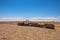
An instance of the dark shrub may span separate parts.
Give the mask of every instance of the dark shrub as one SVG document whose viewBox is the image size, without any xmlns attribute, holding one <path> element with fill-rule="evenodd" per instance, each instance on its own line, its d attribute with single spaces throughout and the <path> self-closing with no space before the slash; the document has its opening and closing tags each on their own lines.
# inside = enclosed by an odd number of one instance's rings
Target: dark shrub
<svg viewBox="0 0 60 40">
<path fill-rule="evenodd" d="M 44 24 L 44 27 L 50 29 L 55 29 L 55 26 L 52 24 Z"/>
</svg>

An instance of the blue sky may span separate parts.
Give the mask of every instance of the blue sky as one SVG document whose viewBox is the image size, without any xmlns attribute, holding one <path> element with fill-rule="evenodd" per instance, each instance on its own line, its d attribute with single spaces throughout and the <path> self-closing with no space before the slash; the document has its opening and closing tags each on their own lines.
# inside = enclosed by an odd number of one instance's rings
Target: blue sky
<svg viewBox="0 0 60 40">
<path fill-rule="evenodd" d="M 0 17 L 21 17 L 25 18 L 34 17 L 40 17 L 43 16 L 41 17 L 46 16 L 44 17 L 49 16 L 54 16 L 55 17 L 60 16 L 60 0 L 0 0 Z"/>
</svg>

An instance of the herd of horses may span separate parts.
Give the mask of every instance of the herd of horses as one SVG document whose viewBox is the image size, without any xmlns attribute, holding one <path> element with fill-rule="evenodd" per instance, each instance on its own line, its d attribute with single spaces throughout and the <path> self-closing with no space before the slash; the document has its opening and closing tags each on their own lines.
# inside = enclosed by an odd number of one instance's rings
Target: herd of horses
<svg viewBox="0 0 60 40">
<path fill-rule="evenodd" d="M 55 28 L 54 24 L 45 24 L 41 25 L 43 24 L 33 23 L 27 23 L 21 22 L 23 23 L 18 22 L 18 26 L 28 26 L 37 27 L 44 28 L 51 29 L 55 29 Z"/>
</svg>

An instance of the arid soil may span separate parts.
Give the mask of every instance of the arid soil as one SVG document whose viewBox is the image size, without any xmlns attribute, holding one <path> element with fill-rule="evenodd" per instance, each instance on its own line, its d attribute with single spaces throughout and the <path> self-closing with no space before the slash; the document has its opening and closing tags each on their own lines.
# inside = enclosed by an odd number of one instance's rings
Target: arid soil
<svg viewBox="0 0 60 40">
<path fill-rule="evenodd" d="M 0 24 L 0 40 L 60 40 L 60 26 L 57 26 L 56 29 L 52 30 L 52 29 L 41 28 L 35 27 L 23 26 L 14 25 L 10 24 Z"/>
</svg>

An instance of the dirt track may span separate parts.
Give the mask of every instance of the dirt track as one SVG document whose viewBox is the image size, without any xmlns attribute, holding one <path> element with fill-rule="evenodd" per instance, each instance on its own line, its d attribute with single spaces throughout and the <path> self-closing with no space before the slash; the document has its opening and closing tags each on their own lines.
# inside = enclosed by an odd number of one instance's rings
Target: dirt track
<svg viewBox="0 0 60 40">
<path fill-rule="evenodd" d="M 6 24 L 0 24 L 0 40 L 60 40 L 60 29 L 59 31 L 55 29 L 56 30 L 47 29 L 43 28 L 31 27 L 27 27 L 14 25 Z"/>
</svg>

